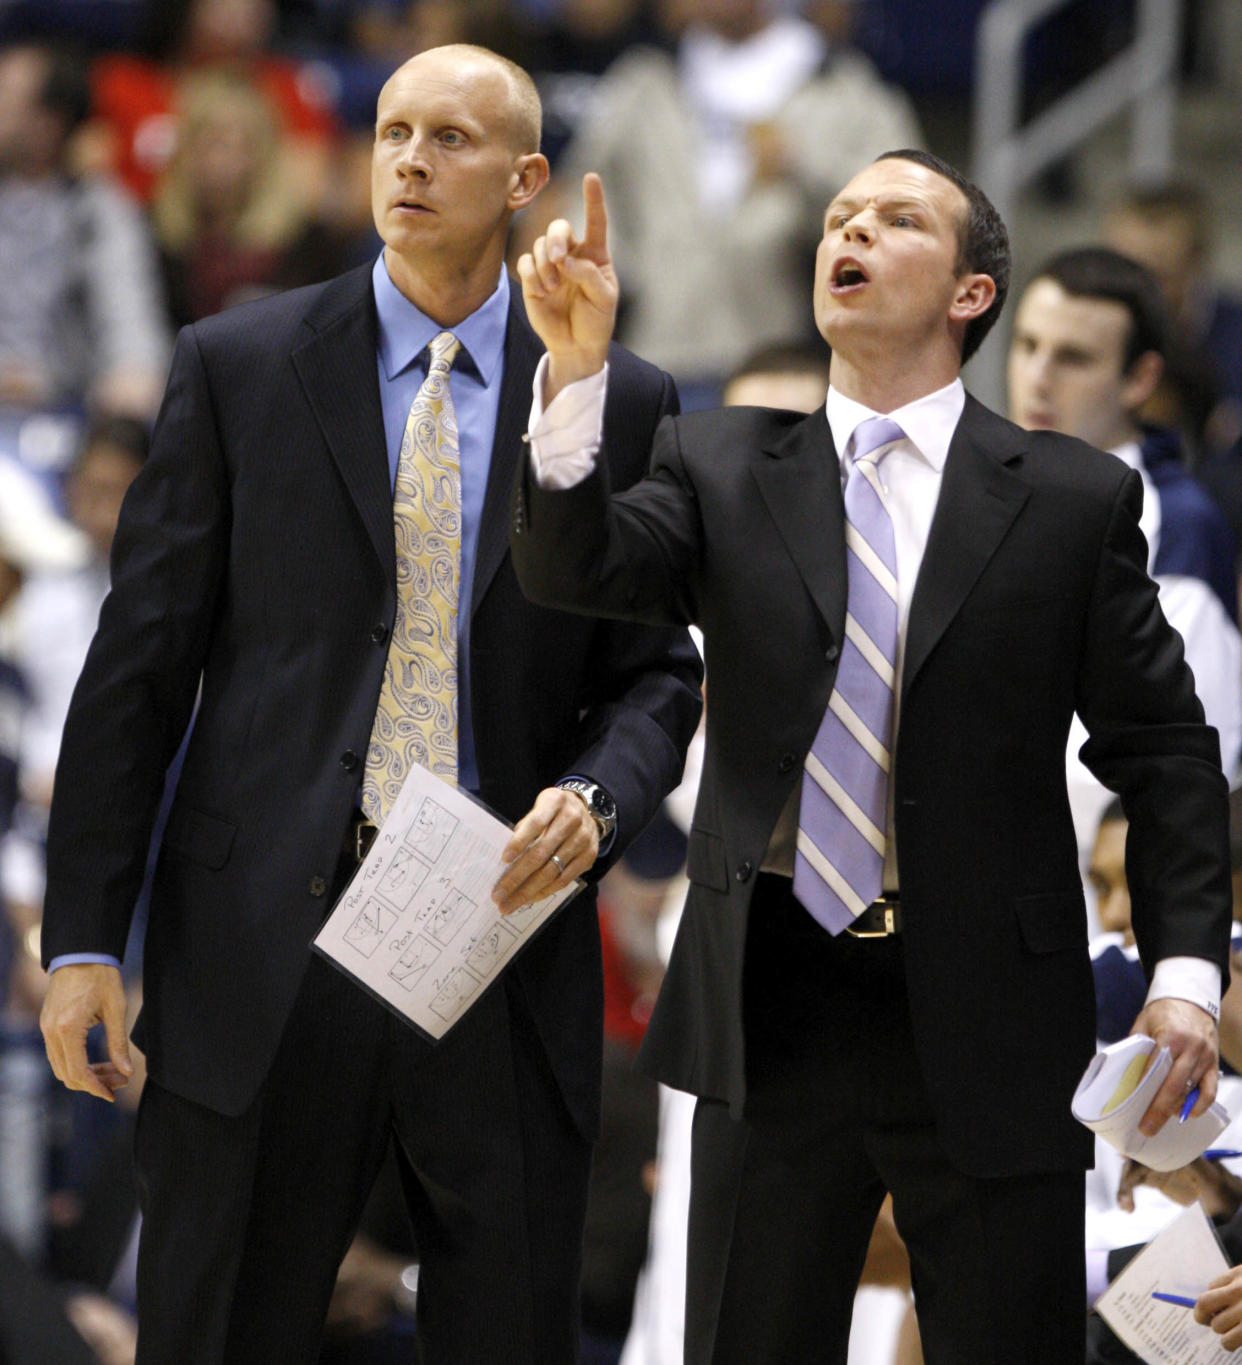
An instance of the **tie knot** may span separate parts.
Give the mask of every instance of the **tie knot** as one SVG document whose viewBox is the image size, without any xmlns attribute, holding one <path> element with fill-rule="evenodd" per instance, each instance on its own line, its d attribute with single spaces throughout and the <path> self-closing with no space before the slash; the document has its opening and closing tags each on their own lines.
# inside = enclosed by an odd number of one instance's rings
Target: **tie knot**
<svg viewBox="0 0 1242 1365">
<path fill-rule="evenodd" d="M 461 343 L 452 332 L 447 330 L 439 333 L 430 343 L 430 355 L 429 372 L 434 369 L 444 372 L 448 371 L 460 349 Z"/>
<path fill-rule="evenodd" d="M 899 424 L 887 417 L 876 416 L 861 423 L 853 433 L 854 450 L 853 457 L 855 461 L 862 460 L 884 446 L 905 438 L 906 434 Z"/>
</svg>

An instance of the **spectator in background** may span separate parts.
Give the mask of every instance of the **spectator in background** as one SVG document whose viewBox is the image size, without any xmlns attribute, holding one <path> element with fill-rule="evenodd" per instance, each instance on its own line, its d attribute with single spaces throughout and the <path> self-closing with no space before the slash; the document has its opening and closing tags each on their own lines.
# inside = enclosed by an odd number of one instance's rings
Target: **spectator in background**
<svg viewBox="0 0 1242 1365">
<path fill-rule="evenodd" d="M 574 193 L 584 170 L 599 171 L 611 195 L 610 240 L 626 303 L 617 339 L 675 374 L 685 407 L 718 401 L 721 382 L 756 345 L 814 334 L 807 301 L 823 206 L 852 174 L 889 146 L 917 145 L 920 132 L 905 93 L 883 84 L 866 58 L 846 44 L 832 45 L 821 30 L 795 15 L 774 13 L 765 0 L 699 0 L 673 54 L 650 46 L 625 52 L 598 84 L 592 103 L 558 169 Z"/>
<path fill-rule="evenodd" d="M 339 131 L 329 86 L 315 67 L 268 51 L 276 20 L 276 0 L 145 0 L 138 26 L 140 55 L 131 53 L 106 54 L 96 61 L 93 72 L 95 118 L 87 132 L 85 156 L 114 170 L 141 201 L 149 201 L 158 179 L 172 157 L 177 142 L 177 95 L 181 81 L 192 72 L 221 67 L 247 74 L 269 97 L 291 142 L 295 189 L 306 206 L 316 206 L 327 185 L 333 142 Z"/>
<path fill-rule="evenodd" d="M 1148 543 L 1148 569 L 1160 586 L 1160 606 L 1181 635 L 1208 721 L 1219 730 L 1223 768 L 1232 775 L 1242 747 L 1242 640 L 1236 626 L 1237 599 L 1232 537 L 1220 511 L 1178 458 L 1175 434 L 1141 427 L 1138 413 L 1160 378 L 1165 341 L 1162 309 L 1155 281 L 1140 265 L 1108 249 L 1091 247 L 1063 253 L 1041 267 L 1020 298 L 1011 337 L 1008 369 L 1010 414 L 1023 428 L 1061 431 L 1112 452 L 1138 473 L 1145 487 L 1141 526 Z M 1068 781 L 1082 861 L 1086 858 L 1109 794 L 1076 757 L 1087 735 L 1076 718 L 1069 742 Z"/>
<path fill-rule="evenodd" d="M 145 414 L 153 412 L 163 385 L 169 348 L 153 253 L 142 217 L 124 195 L 103 177 L 74 175 L 69 158 L 70 137 L 89 111 L 89 91 L 84 70 L 75 59 L 51 45 L 19 44 L 0 50 L 0 279 L 0 402 L 25 408 L 84 402 L 98 410 Z"/>
<path fill-rule="evenodd" d="M 1209 400 L 1199 433 L 1206 453 L 1222 453 L 1242 437 L 1242 296 L 1225 291 L 1213 277 L 1211 262 L 1212 234 L 1210 208 L 1204 190 L 1185 180 L 1130 185 L 1105 214 L 1104 235 L 1109 244 L 1147 267 L 1158 281 L 1174 322 L 1174 338 L 1187 364 L 1208 382 Z"/>
<path fill-rule="evenodd" d="M 71 1325 L 60 1296 L 39 1267 L 47 1245 L 46 1202 L 48 1191 L 50 1104 L 47 1070 L 38 1059 L 37 1014 L 46 978 L 38 963 L 38 923 L 6 904 L 0 905 L 0 1360 L 18 1365 L 48 1361 L 61 1365 L 87 1365 L 98 1359 Z M 0 460 L 0 836 L 8 833 L 17 796 L 19 737 L 29 693 L 13 654 L 14 613 L 29 575 L 41 569 L 63 569 L 77 562 L 84 551 L 79 537 L 55 515 L 41 489 L 25 471 L 9 460 Z"/>
<path fill-rule="evenodd" d="M 584 117 L 589 113 L 600 81 L 615 61 L 633 46 L 671 48 L 674 40 L 655 13 L 657 6 L 647 0 L 562 0 L 548 19 L 535 61 L 535 74 L 545 106 L 544 149 L 555 171 L 560 155 Z"/>
<path fill-rule="evenodd" d="M 109 555 L 123 496 L 146 459 L 149 437 L 146 425 L 132 418 L 99 418 L 88 429 L 66 480 L 65 497 L 69 517 L 82 534 L 86 552 L 79 563 L 31 574 L 16 608 L 14 649 L 31 690 L 31 708 L 24 727 L 21 748 L 23 801 L 38 812 L 40 829 L 45 820 L 65 716 L 109 583 Z"/>
<path fill-rule="evenodd" d="M 1236 545 L 1222 514 L 1184 465 L 1176 432 L 1143 423 L 1141 410 L 1160 380 L 1168 341 L 1167 319 L 1155 277 L 1136 261 L 1108 248 L 1091 246 L 1061 253 L 1041 266 L 1019 300 L 1009 351 L 1009 402 L 1014 419 L 1026 428 L 1059 430 L 1113 453 L 1138 472 L 1144 483 L 1143 529 L 1150 545 L 1150 573 L 1199 578 L 1214 591 L 1231 620 L 1237 620 L 1238 595 L 1232 567 Z"/>
<path fill-rule="evenodd" d="M 244 73 L 221 69 L 188 77 L 180 88 L 177 105 L 179 129 L 177 148 L 158 184 L 152 204 L 152 218 L 171 314 L 178 327 L 193 322 L 231 305 L 286 288 L 317 282 L 340 272 L 344 248 L 303 202 L 295 185 L 296 168 L 268 98 Z"/>
<path fill-rule="evenodd" d="M 815 343 L 807 342 L 777 343 L 757 349 L 730 375 L 724 386 L 723 399 L 725 406 L 762 406 L 809 413 L 822 405 L 826 399 L 830 353 L 821 340 Z"/>
</svg>

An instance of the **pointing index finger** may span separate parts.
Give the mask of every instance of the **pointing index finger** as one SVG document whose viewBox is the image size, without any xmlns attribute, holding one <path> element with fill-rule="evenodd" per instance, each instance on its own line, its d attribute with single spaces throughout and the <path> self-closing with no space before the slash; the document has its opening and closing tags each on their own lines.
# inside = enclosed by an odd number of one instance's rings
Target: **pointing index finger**
<svg viewBox="0 0 1242 1365">
<path fill-rule="evenodd" d="M 583 244 L 591 258 L 598 261 L 607 259 L 607 213 L 603 185 L 600 176 L 594 172 L 587 172 L 583 179 L 583 194 L 585 218 Z"/>
</svg>

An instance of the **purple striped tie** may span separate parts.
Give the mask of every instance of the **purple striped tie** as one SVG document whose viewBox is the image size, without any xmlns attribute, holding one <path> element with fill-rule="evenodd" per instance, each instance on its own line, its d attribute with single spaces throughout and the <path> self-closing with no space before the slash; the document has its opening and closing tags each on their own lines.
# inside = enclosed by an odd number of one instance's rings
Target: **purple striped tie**
<svg viewBox="0 0 1242 1365">
<path fill-rule="evenodd" d="M 887 791 L 891 751 L 898 634 L 897 566 L 893 523 L 883 500 L 877 466 L 887 448 L 906 434 L 889 418 L 875 417 L 863 422 L 854 432 L 854 462 L 845 487 L 848 592 L 845 637 L 832 696 L 804 767 L 793 886 L 795 896 L 822 926 L 836 935 L 881 895 L 885 855 Z"/>
</svg>

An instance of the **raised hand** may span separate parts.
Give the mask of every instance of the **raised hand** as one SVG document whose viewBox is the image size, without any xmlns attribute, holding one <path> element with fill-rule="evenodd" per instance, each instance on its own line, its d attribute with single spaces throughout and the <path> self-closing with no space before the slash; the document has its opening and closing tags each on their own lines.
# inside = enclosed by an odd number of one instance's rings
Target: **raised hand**
<svg viewBox="0 0 1242 1365">
<path fill-rule="evenodd" d="M 544 398 L 548 403 L 563 386 L 603 369 L 614 327 L 619 290 L 607 243 L 607 213 L 602 182 L 596 173 L 588 173 L 583 180 L 585 223 L 582 239 L 577 237 L 566 219 L 556 219 L 517 262 L 529 319 L 549 352 L 549 368 Z"/>
</svg>

